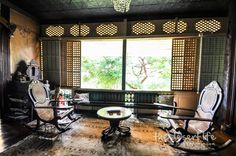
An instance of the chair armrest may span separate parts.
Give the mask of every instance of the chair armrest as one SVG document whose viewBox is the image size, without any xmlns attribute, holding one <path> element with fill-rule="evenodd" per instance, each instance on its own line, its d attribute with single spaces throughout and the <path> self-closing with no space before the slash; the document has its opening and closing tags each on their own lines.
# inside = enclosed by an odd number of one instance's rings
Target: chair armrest
<svg viewBox="0 0 236 156">
<path fill-rule="evenodd" d="M 79 102 L 84 100 L 79 98 L 78 98 L 74 98 L 70 100 L 73 102 Z"/>
<path fill-rule="evenodd" d="M 41 106 L 39 107 L 34 107 L 35 109 L 39 109 L 52 108 L 53 110 L 54 106 Z"/>
<path fill-rule="evenodd" d="M 37 109 L 43 109 L 50 108 L 60 110 L 70 109 L 74 107 L 70 106 L 41 106 L 39 107 L 34 107 Z"/>
<path fill-rule="evenodd" d="M 177 107 L 171 105 L 158 103 L 154 103 L 154 105 L 159 107 L 162 108 L 169 108 L 172 109 Z"/>
<path fill-rule="evenodd" d="M 66 99 L 64 100 L 50 100 L 50 103 L 57 102 L 70 102 L 74 100 L 72 99 Z"/>
<path fill-rule="evenodd" d="M 58 100 L 50 100 L 50 103 L 59 102 L 81 102 L 83 100 L 78 98 L 74 98 L 72 99 Z"/>
<path fill-rule="evenodd" d="M 191 120 L 204 121 L 213 122 L 213 120 L 205 118 L 198 118 L 194 117 L 184 116 L 170 115 L 160 115 L 161 118 L 169 119 L 178 120 Z"/>
<path fill-rule="evenodd" d="M 65 110 L 73 108 L 72 106 L 58 106 L 53 108 L 56 108 L 54 109 L 61 110 Z"/>
<path fill-rule="evenodd" d="M 166 104 L 154 103 L 155 105 L 161 107 L 166 108 L 179 109 L 189 111 L 194 111 L 194 112 L 197 110 L 192 109 L 179 107 L 175 106 L 168 105 Z"/>
</svg>

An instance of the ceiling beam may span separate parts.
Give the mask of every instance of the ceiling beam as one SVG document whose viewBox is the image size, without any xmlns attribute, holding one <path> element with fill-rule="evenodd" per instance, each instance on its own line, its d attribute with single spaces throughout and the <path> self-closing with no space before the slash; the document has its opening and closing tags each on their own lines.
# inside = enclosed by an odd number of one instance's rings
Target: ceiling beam
<svg viewBox="0 0 236 156">
<path fill-rule="evenodd" d="M 15 10 L 20 13 L 26 16 L 39 23 L 39 19 L 32 15 L 26 11 L 20 8 L 14 4 L 10 2 L 7 0 L 0 0 L 0 3 L 10 8 Z"/>
</svg>

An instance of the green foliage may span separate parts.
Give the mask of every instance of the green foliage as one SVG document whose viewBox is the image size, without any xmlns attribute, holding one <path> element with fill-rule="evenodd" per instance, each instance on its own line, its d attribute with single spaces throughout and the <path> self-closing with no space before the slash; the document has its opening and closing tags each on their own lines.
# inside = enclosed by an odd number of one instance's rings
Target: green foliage
<svg viewBox="0 0 236 156">
<path fill-rule="evenodd" d="M 87 57 L 82 57 L 82 66 L 83 78 L 82 76 L 83 83 L 88 83 L 94 86 L 94 88 L 101 88 L 112 89 L 116 89 L 121 87 L 122 69 L 122 57 L 115 57 L 108 56 L 104 57 L 96 59 L 91 59 Z"/>
<path fill-rule="evenodd" d="M 127 57 L 126 89 L 130 89 L 153 90 L 170 90 L 171 70 L 171 59 L 168 57 Z M 90 58 L 86 57 L 82 57 L 82 84 L 86 84 L 90 88 L 96 88 L 117 89 L 121 89 L 122 71 L 122 57 L 118 57 L 106 56 L 107 57 Z"/>
<path fill-rule="evenodd" d="M 126 77 L 127 81 L 126 80 L 127 89 L 132 89 L 151 90 L 170 90 L 170 86 L 171 72 L 170 67 L 171 69 L 171 59 L 168 57 L 131 57 L 133 58 L 128 58 L 127 71 Z"/>
</svg>

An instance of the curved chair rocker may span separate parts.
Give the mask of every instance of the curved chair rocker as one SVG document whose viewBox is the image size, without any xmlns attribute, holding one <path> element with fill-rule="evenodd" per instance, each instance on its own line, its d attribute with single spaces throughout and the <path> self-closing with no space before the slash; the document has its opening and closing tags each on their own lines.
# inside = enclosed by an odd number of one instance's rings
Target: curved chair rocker
<svg viewBox="0 0 236 156">
<path fill-rule="evenodd" d="M 197 111 L 193 110 L 191 111 L 195 111 L 195 113 L 194 117 L 185 116 L 169 115 L 160 115 L 161 118 L 164 118 L 168 120 L 171 126 L 166 129 L 168 138 L 168 143 L 173 147 L 181 149 L 185 151 L 197 153 L 203 153 L 216 151 L 221 149 L 229 145 L 232 141 L 230 138 L 225 139 L 223 144 L 219 145 L 217 144 L 210 138 L 214 133 L 212 125 L 213 125 L 213 118 L 222 100 L 222 91 L 220 87 L 216 81 L 213 81 L 205 87 L 201 93 L 200 96 L 198 104 Z M 201 136 L 202 141 L 207 141 L 211 147 L 207 149 L 202 150 L 198 150 L 186 148 L 181 146 L 184 140 L 185 136 L 191 136 L 189 137 L 197 136 Z M 182 108 L 176 107 L 176 109 L 182 109 Z M 190 109 L 183 108 L 185 109 L 190 111 Z M 206 137 L 206 133 L 207 135 L 208 133 L 207 138 Z M 168 131 L 172 130 L 172 132 Z"/>
<path fill-rule="evenodd" d="M 33 109 L 36 115 L 37 123 L 35 130 L 38 130 L 40 126 L 40 121 L 46 124 L 47 123 L 54 125 L 59 131 L 59 133 L 61 133 L 69 129 L 69 127 L 72 123 L 78 119 L 80 118 L 78 117 L 73 117 L 73 107 L 71 106 L 62 106 L 64 107 L 58 106 L 54 106 L 53 103 L 60 102 L 62 101 L 51 100 L 50 102 L 49 95 L 49 94 L 44 84 L 37 80 L 33 80 L 30 84 L 28 89 L 28 93 L 33 104 Z M 60 120 L 61 121 L 66 118 L 66 117 L 70 119 L 69 122 L 64 123 L 66 122 L 60 124 Z"/>
</svg>

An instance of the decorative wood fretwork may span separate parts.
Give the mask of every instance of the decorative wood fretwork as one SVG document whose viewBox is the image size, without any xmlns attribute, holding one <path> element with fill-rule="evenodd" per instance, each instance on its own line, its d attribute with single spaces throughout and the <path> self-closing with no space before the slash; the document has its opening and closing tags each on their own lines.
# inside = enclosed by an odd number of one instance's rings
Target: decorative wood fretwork
<svg viewBox="0 0 236 156">
<path fill-rule="evenodd" d="M 50 37 L 56 37 L 54 36 L 58 37 L 62 36 L 64 33 L 64 28 L 61 26 L 52 26 L 52 25 L 46 28 L 46 34 Z"/>
<path fill-rule="evenodd" d="M 167 34 L 176 33 L 180 33 L 180 34 L 186 31 L 187 29 L 187 23 L 182 20 L 176 21 L 170 20 L 163 24 L 163 31 L 167 33 Z"/>
<path fill-rule="evenodd" d="M 74 36 L 79 36 L 80 34 L 80 28 L 78 24 L 76 24 L 70 28 L 70 34 Z"/>
<path fill-rule="evenodd" d="M 80 86 L 80 71 L 81 67 L 80 63 L 81 47 L 81 42 L 77 41 L 64 41 L 63 44 L 63 50 L 61 56 L 61 85 L 64 86 Z"/>
<path fill-rule="evenodd" d="M 197 36 L 201 33 L 208 34 L 218 34 L 227 33 L 228 27 L 227 23 L 229 19 L 221 17 L 215 17 L 213 18 L 180 18 L 182 19 L 177 18 L 170 20 L 171 19 L 153 20 L 131 21 L 126 20 L 118 22 L 110 22 L 94 23 L 90 22 L 90 23 L 63 24 L 57 25 L 59 24 L 51 25 L 41 25 L 41 37 L 61 37 L 59 38 L 68 37 L 92 38 L 96 37 L 100 38 L 105 37 L 110 37 L 114 38 L 115 37 L 149 36 L 153 37 L 158 36 L 174 37 L 179 35 L 184 36 L 182 35 L 193 36 Z"/>
<path fill-rule="evenodd" d="M 86 36 L 90 33 L 90 29 L 89 26 L 88 26 L 84 24 L 83 23 L 80 27 L 80 35 L 84 37 L 85 36 Z"/>
<path fill-rule="evenodd" d="M 125 95 L 125 102 L 134 102 L 134 93 L 132 92 L 126 92 Z"/>
<path fill-rule="evenodd" d="M 201 32 L 201 33 L 204 32 L 209 32 L 213 33 L 218 31 L 219 29 L 220 31 L 221 26 L 221 22 L 218 21 L 214 19 L 207 20 L 203 19 L 199 21 L 195 24 L 195 27 L 196 31 Z"/>
<path fill-rule="evenodd" d="M 198 73 L 197 75 L 198 59 L 197 61 L 198 55 L 198 39 L 196 38 L 184 38 L 180 39 L 173 39 L 172 50 L 172 90 L 181 90 L 192 91 L 196 90 L 197 84 L 196 86 L 197 78 Z"/>
<path fill-rule="evenodd" d="M 173 21 L 167 21 L 167 22 L 163 24 L 163 31 L 167 33 L 168 34 L 176 32 L 175 31 L 175 22 Z"/>
<path fill-rule="evenodd" d="M 182 33 L 186 31 L 187 29 L 187 23 L 182 20 L 181 20 L 177 22 L 177 28 L 176 29 L 177 33 Z"/>
<path fill-rule="evenodd" d="M 147 34 L 145 35 L 149 34 L 153 34 L 151 33 L 155 32 L 155 27 L 156 27 L 153 23 L 149 22 L 139 22 L 135 24 L 132 26 L 132 29 L 133 33 L 134 33 L 137 35 Z"/>
<path fill-rule="evenodd" d="M 118 27 L 115 25 L 111 23 L 112 24 L 103 24 L 99 25 L 96 29 L 96 33 L 101 36 L 111 36 L 115 35 L 118 31 Z"/>
<path fill-rule="evenodd" d="M 40 45 L 40 65 L 41 77 L 43 77 L 43 43 L 41 40 Z"/>
<path fill-rule="evenodd" d="M 76 24 L 77 25 L 73 25 L 70 29 L 70 34 L 74 36 L 83 36 L 83 37 L 87 36 L 90 32 L 90 28 L 86 25 L 84 24 L 80 25 Z"/>
</svg>

